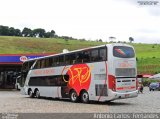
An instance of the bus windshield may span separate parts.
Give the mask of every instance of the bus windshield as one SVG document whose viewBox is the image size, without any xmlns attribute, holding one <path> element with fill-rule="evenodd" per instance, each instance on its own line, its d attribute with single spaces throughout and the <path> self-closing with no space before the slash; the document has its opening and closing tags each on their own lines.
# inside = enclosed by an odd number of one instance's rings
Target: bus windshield
<svg viewBox="0 0 160 119">
<path fill-rule="evenodd" d="M 131 58 L 135 57 L 135 55 L 134 51 L 132 47 L 122 46 L 114 46 L 113 49 L 113 56 L 121 58 Z"/>
</svg>

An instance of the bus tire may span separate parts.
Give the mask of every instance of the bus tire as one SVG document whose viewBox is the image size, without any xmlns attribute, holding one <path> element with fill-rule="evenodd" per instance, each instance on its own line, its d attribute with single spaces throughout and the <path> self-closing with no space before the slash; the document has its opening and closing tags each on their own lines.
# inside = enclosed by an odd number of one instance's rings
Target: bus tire
<svg viewBox="0 0 160 119">
<path fill-rule="evenodd" d="M 70 100 L 73 102 L 77 102 L 79 97 L 78 96 L 75 90 L 72 90 L 70 93 Z"/>
<path fill-rule="evenodd" d="M 31 89 L 27 92 L 29 92 L 29 97 L 32 98 L 34 97 L 34 95 Z"/>
<path fill-rule="evenodd" d="M 36 98 L 40 99 L 38 98 L 40 98 L 40 93 L 38 89 L 37 89 L 35 93 Z"/>
<path fill-rule="evenodd" d="M 89 101 L 89 95 L 87 91 L 82 91 L 81 96 L 81 102 L 84 103 L 88 103 Z"/>
</svg>

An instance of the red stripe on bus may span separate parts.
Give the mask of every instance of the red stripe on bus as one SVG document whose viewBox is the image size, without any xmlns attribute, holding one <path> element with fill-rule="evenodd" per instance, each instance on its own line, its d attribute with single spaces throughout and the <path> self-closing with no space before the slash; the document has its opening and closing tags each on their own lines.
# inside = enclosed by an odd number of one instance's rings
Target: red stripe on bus
<svg viewBox="0 0 160 119">
<path fill-rule="evenodd" d="M 117 88 L 117 90 L 123 90 L 124 88 L 125 87 L 121 87 Z"/>
<path fill-rule="evenodd" d="M 135 86 L 131 86 L 130 89 L 137 88 Z"/>
<path fill-rule="evenodd" d="M 121 90 L 130 89 L 134 89 L 136 87 L 134 86 L 131 86 L 127 87 L 118 87 L 117 90 Z"/>
</svg>

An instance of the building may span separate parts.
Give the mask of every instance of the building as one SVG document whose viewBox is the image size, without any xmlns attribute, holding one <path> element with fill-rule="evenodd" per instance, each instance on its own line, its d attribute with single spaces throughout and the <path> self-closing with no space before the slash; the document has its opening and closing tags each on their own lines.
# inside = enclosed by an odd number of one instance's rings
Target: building
<svg viewBox="0 0 160 119">
<path fill-rule="evenodd" d="M 0 89 L 5 88 L 14 88 L 15 86 L 16 77 L 19 75 L 20 75 L 21 69 L 23 62 L 29 59 L 41 57 L 46 56 L 51 54 L 0 54 Z"/>
</svg>

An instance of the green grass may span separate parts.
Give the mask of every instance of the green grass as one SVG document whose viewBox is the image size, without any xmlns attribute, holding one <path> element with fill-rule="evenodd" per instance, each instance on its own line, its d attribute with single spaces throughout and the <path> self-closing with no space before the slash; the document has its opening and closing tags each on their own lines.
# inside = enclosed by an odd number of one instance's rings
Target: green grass
<svg viewBox="0 0 160 119">
<path fill-rule="evenodd" d="M 136 53 L 138 58 L 151 58 L 155 57 L 156 58 L 160 58 L 160 44 L 133 44 L 134 48 L 135 46 Z"/>
<path fill-rule="evenodd" d="M 132 44 L 135 48 L 137 57 L 138 59 L 137 63 L 138 71 L 139 74 L 155 74 L 160 72 L 160 44 Z"/>
<path fill-rule="evenodd" d="M 67 41 L 63 39 L 57 38 L 38 38 L 20 37 L 12 37 L 0 36 L 0 54 L 8 54 L 25 53 L 44 53 L 42 52 L 51 53 L 58 53 L 62 52 L 63 49 L 73 50 L 83 48 L 87 48 L 87 47 L 99 45 L 103 44 L 105 43 L 98 42 L 88 41 L 90 42 L 85 41 L 73 40 L 69 40 Z"/>
<path fill-rule="evenodd" d="M 0 36 L 0 54 L 12 54 L 39 53 L 61 53 L 63 49 L 67 49 L 71 51 L 73 50 L 95 46 L 105 44 L 105 43 L 93 41 L 87 41 L 73 40 L 69 40 L 67 41 L 63 39 L 59 38 L 40 38 L 20 37 L 14 37 L 4 36 Z M 136 51 L 136 55 L 138 59 L 137 63 L 138 71 L 139 74 L 143 74 L 147 73 L 148 74 L 152 74 L 160 72 L 160 44 L 138 44 L 134 43 L 136 44 L 129 44 L 134 46 Z"/>
</svg>

